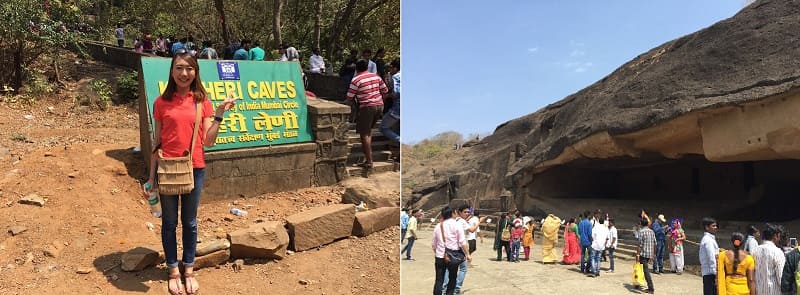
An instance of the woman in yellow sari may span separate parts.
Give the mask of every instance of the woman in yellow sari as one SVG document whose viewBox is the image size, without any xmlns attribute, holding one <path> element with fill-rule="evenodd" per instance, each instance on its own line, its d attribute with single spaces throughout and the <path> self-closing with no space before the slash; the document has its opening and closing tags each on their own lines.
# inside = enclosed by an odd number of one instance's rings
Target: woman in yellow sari
<svg viewBox="0 0 800 295">
<path fill-rule="evenodd" d="M 755 281 L 754 270 L 755 266 L 753 257 L 741 248 L 744 246 L 744 236 L 740 233 L 736 232 L 732 234 L 731 240 L 734 248 L 731 250 L 721 251 L 718 256 L 718 273 L 717 277 L 718 283 L 718 295 L 755 295 Z"/>
<path fill-rule="evenodd" d="M 542 241 L 543 263 L 553 263 L 560 260 L 560 258 L 556 256 L 554 249 L 558 239 L 558 231 L 561 225 L 561 219 L 553 214 L 549 214 L 544 221 L 541 228 L 543 237 Z"/>
</svg>

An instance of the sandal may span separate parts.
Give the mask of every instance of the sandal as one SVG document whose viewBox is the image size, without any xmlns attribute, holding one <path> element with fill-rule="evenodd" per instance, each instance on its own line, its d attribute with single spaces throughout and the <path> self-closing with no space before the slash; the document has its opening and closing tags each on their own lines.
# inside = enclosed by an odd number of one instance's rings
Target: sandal
<svg viewBox="0 0 800 295">
<path fill-rule="evenodd" d="M 175 295 L 182 295 L 184 290 L 184 289 L 183 285 L 181 281 L 181 277 L 180 273 L 176 274 L 171 274 L 169 275 L 168 286 L 168 290 L 170 294 Z M 172 285 L 173 279 L 176 283 L 177 291 L 173 291 L 176 290 L 172 288 L 173 284 Z"/>
<path fill-rule="evenodd" d="M 199 286 L 199 285 L 196 278 L 194 272 L 189 272 L 191 273 L 186 273 L 184 274 L 184 278 L 186 282 L 186 290 L 188 295 L 194 295 L 198 294 Z M 197 286 L 194 290 L 190 290 L 191 286 L 192 288 L 193 286 Z M 189 281 L 190 279 L 194 281 L 192 285 Z"/>
<path fill-rule="evenodd" d="M 365 168 L 369 168 L 368 169 L 373 167 L 373 164 L 371 163 L 366 162 L 362 162 L 362 163 L 357 164 L 357 166 Z"/>
</svg>

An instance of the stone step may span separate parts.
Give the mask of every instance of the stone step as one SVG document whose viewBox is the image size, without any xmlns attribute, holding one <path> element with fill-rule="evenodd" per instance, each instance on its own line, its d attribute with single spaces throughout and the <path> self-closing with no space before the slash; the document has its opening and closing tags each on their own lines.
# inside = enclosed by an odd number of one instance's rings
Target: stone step
<svg viewBox="0 0 800 295">
<path fill-rule="evenodd" d="M 377 151 L 380 150 L 392 150 L 391 142 L 392 143 L 393 142 L 387 139 L 385 140 L 378 140 L 380 141 L 373 140 L 372 143 L 372 149 Z M 360 140 L 356 143 L 354 143 L 350 144 L 350 149 L 351 153 L 358 152 L 363 152 L 362 145 L 360 141 Z"/>
<path fill-rule="evenodd" d="M 360 135 L 353 130 L 347 132 L 348 138 L 348 144 L 359 144 L 361 143 L 360 139 Z M 377 129 L 373 129 L 371 134 L 372 136 L 372 140 L 373 142 L 384 141 L 389 141 L 389 139 L 385 136 Z"/>
<path fill-rule="evenodd" d="M 398 166 L 397 168 L 394 162 L 373 162 L 373 168 L 369 171 L 362 167 L 356 166 L 347 166 L 346 168 L 348 175 L 354 177 L 358 176 L 363 177 L 367 176 L 368 173 L 376 173 L 394 171 L 400 170 Z"/>
<path fill-rule="evenodd" d="M 388 161 L 391 157 L 392 153 L 391 151 L 379 150 L 373 150 L 372 157 L 374 162 L 384 162 Z M 351 151 L 346 162 L 348 166 L 360 163 L 364 161 L 365 156 L 363 152 L 353 152 Z"/>
</svg>

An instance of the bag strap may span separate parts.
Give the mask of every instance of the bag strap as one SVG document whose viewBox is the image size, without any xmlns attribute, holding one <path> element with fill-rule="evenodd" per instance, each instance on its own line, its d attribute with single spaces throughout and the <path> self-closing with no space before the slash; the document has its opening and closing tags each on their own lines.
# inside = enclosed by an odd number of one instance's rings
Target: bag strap
<svg viewBox="0 0 800 295">
<path fill-rule="evenodd" d="M 191 163 L 192 156 L 194 149 L 199 126 L 201 120 L 202 110 L 202 106 L 200 102 L 196 102 L 195 104 L 196 108 L 196 118 L 193 130 L 192 141 L 190 146 L 189 157 Z"/>
<path fill-rule="evenodd" d="M 444 221 L 443 220 L 440 224 L 440 233 L 442 237 L 442 242 L 445 246 L 445 249 L 447 249 L 446 246 L 446 238 L 445 238 L 443 225 Z"/>
</svg>

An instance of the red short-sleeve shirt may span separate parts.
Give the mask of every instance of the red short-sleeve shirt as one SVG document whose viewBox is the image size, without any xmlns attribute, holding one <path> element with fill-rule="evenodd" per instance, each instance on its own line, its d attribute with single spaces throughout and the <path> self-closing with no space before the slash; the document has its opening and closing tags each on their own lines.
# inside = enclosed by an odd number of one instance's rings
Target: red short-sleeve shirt
<svg viewBox="0 0 800 295">
<path fill-rule="evenodd" d="M 165 157 L 178 157 L 183 155 L 185 151 L 189 149 L 196 117 L 194 98 L 192 92 L 188 92 L 185 96 L 181 96 L 175 92 L 171 101 L 163 100 L 160 95 L 154 102 L 154 119 L 159 122 L 161 128 L 160 136 L 161 144 L 161 148 Z M 203 119 L 213 116 L 213 108 L 210 101 L 207 99 L 201 103 L 202 107 L 202 116 L 197 138 L 192 156 L 193 168 L 204 168 L 205 166 L 203 147 L 206 132 L 204 129 Z"/>
</svg>

